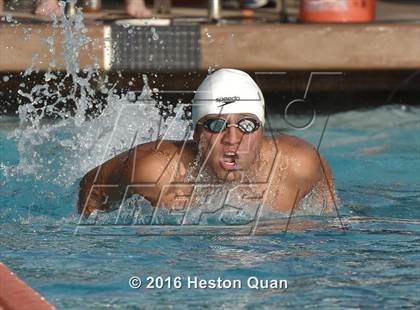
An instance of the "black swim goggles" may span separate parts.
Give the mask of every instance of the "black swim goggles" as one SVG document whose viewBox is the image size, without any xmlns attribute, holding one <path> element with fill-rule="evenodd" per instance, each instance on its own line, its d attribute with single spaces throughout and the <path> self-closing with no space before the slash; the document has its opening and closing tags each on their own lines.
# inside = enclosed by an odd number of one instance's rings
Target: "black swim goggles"
<svg viewBox="0 0 420 310">
<path fill-rule="evenodd" d="M 207 119 L 202 122 L 197 122 L 197 125 L 202 126 L 212 133 L 220 133 L 227 128 L 231 127 L 235 127 L 240 129 L 242 133 L 246 134 L 250 134 L 258 130 L 261 126 L 260 122 L 250 117 L 246 117 L 241 119 L 236 123 L 228 123 L 225 119 L 221 118 L 211 118 Z"/>
</svg>

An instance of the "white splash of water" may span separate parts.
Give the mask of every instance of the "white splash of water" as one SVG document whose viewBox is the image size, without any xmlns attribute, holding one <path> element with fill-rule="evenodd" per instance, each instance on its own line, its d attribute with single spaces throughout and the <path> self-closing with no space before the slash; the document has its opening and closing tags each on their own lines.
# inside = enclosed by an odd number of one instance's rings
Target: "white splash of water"
<svg viewBox="0 0 420 310">
<path fill-rule="evenodd" d="M 136 101 L 132 94 L 118 95 L 113 87 L 103 86 L 100 94 L 97 86 L 99 73 L 93 59 L 91 64 L 81 69 L 79 58 L 81 51 L 90 47 L 92 40 L 88 37 L 81 10 L 77 10 L 75 16 L 65 16 L 64 11 L 64 2 L 60 2 L 62 16 L 53 22 L 53 34 L 44 41 L 51 55 L 48 71 L 44 74 L 44 83 L 35 86 L 27 93 L 21 90 L 17 91 L 23 102 L 18 109 L 20 125 L 9 137 L 18 140 L 19 163 L 15 169 L 16 174 L 32 175 L 37 179 L 67 187 L 71 186 L 89 170 L 115 155 L 135 145 L 156 139 L 159 131 L 161 135 L 171 123 L 166 139 L 181 139 L 184 135 L 187 124 L 180 118 L 182 106 L 174 110 L 177 117 L 168 117 L 164 123 L 159 114 L 159 109 L 155 107 L 156 102 L 152 99 L 146 76 L 143 77 L 144 83 L 143 91 Z M 66 75 L 62 76 L 55 73 L 56 57 L 57 52 L 53 47 L 58 35 L 62 37 L 61 55 L 64 60 Z M 93 106 L 100 106 L 98 96 L 103 96 L 105 103 L 94 118 L 86 115 Z M 34 63 L 23 75 L 29 75 L 37 69 Z M 64 106 L 71 102 L 74 107 L 71 111 Z M 159 130 L 159 123 L 164 127 Z M 34 54 L 34 60 L 38 59 Z M 132 141 L 136 135 L 136 141 Z"/>
</svg>

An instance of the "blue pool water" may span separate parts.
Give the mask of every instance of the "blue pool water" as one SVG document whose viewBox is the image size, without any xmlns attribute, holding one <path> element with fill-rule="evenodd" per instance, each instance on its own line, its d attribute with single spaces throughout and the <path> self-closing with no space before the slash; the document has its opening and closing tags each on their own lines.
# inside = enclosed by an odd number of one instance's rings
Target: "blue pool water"
<svg viewBox="0 0 420 310">
<path fill-rule="evenodd" d="M 0 259 L 52 303 L 63 309 L 151 308 L 156 309 L 238 308 L 255 309 L 273 308 L 370 309 L 415 309 L 420 303 L 419 285 L 420 279 L 420 109 L 415 107 L 387 106 L 376 109 L 338 113 L 330 117 L 320 150 L 329 162 L 334 172 L 342 221 L 346 229 L 344 234 L 337 216 L 321 217 L 293 217 L 290 223 L 310 222 L 317 223 L 314 227 L 283 232 L 285 220 L 277 219 L 265 224 L 268 228 L 257 235 L 222 235 L 216 228 L 204 234 L 188 228 L 170 236 L 146 236 L 132 227 L 112 228 L 75 232 L 78 219 L 75 209 L 79 178 L 91 167 L 101 162 L 103 151 L 86 142 L 86 133 L 101 127 L 102 133 L 112 131 L 112 122 L 87 122 L 82 126 L 63 122 L 46 124 L 43 132 L 19 127 L 18 118 L 0 117 Z M 244 284 L 250 275 L 263 279 L 287 279 L 288 289 L 189 289 L 185 287 L 178 289 L 131 289 L 128 282 L 131 276 L 152 276 L 212 279 L 240 279 Z M 302 137 L 317 146 L 326 117 L 318 117 L 313 126 L 303 131 L 293 131 L 284 126 L 280 116 L 273 116 L 274 127 Z M 126 148 L 130 138 L 110 140 L 110 154 Z M 136 123 L 125 119 L 119 130 L 129 132 Z M 92 133 L 91 141 L 100 141 L 101 133 Z"/>
</svg>

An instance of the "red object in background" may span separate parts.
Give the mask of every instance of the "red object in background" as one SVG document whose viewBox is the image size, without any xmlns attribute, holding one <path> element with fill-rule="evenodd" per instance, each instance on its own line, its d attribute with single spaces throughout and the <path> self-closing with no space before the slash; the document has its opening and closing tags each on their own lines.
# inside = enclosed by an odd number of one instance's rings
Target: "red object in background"
<svg viewBox="0 0 420 310">
<path fill-rule="evenodd" d="M 374 20 L 375 16 L 376 0 L 300 0 L 300 21 L 307 22 L 362 22 L 370 22 Z"/>
</svg>

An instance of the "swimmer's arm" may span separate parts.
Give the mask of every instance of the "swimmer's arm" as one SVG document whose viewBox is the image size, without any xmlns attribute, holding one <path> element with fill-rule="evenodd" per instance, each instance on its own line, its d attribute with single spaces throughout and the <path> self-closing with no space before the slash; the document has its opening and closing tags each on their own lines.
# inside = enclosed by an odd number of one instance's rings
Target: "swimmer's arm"
<svg viewBox="0 0 420 310">
<path fill-rule="evenodd" d="M 95 210 L 112 211 L 112 204 L 122 200 L 127 183 L 127 175 L 130 170 L 130 158 L 133 152 L 131 150 L 120 154 L 88 172 L 81 180 L 80 185 L 78 204 L 78 212 L 87 217 Z"/>
<path fill-rule="evenodd" d="M 144 144 L 117 156 L 87 173 L 80 183 L 78 210 L 87 217 L 95 210 L 113 211 L 113 202 L 121 202 L 127 191 L 127 195 L 138 194 L 142 196 L 149 201 L 155 206 L 164 205 L 169 205 L 173 202 L 162 199 L 162 189 L 171 182 L 174 170 L 179 159 L 177 148 L 173 143 L 163 143 L 157 141 Z M 156 147 L 161 144 L 163 146 L 159 149 Z"/>
</svg>

